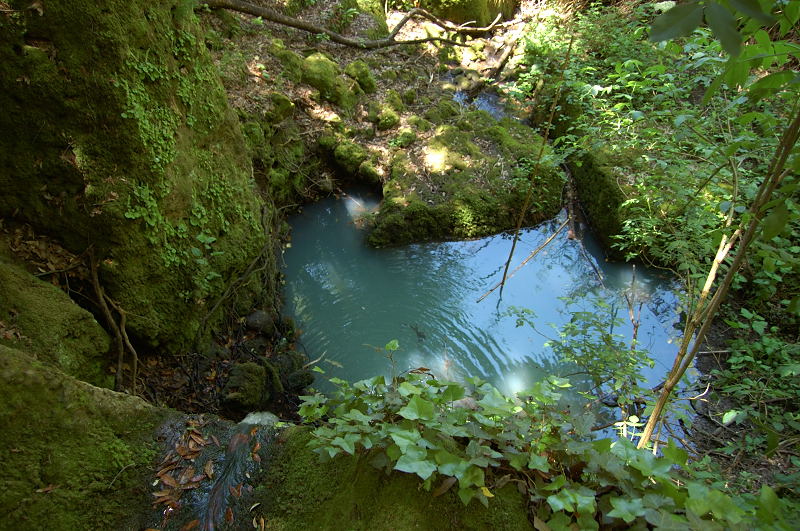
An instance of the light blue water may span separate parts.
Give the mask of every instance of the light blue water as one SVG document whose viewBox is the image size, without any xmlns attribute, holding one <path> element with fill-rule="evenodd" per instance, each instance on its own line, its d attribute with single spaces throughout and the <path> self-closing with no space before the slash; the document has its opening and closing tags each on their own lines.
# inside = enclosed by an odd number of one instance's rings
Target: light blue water
<svg viewBox="0 0 800 531">
<path fill-rule="evenodd" d="M 508 394 L 521 390 L 547 374 L 570 374 L 577 370 L 558 361 L 544 343 L 548 340 L 528 326 L 517 327 L 515 317 L 508 312 L 517 306 L 534 310 L 538 330 L 551 337 L 557 337 L 551 324 L 559 327 L 570 319 L 571 311 L 592 310 L 591 297 L 598 296 L 607 301 L 626 323 L 614 331 L 630 339 L 631 327 L 622 292 L 630 287 L 633 271 L 630 265 L 604 262 L 601 251 L 589 234 L 584 235 L 583 244 L 566 238 L 566 229 L 509 280 L 503 292 L 495 291 L 481 302 L 476 301 L 500 280 L 511 243 L 510 235 L 501 235 L 470 241 L 419 244 L 389 249 L 371 249 L 364 244 L 364 232 L 358 228 L 357 217 L 377 202 L 365 195 L 352 194 L 338 199 L 327 199 L 310 206 L 289 221 L 293 228 L 292 245 L 285 253 L 285 314 L 293 316 L 301 332 L 300 341 L 311 359 L 326 355 L 320 365 L 327 374 L 314 385 L 323 391 L 331 389 L 325 378 L 334 376 L 352 381 L 390 372 L 390 364 L 381 348 L 394 338 L 401 346 L 394 356 L 398 372 L 424 366 L 443 378 L 462 380 L 468 376 L 480 376 Z M 662 381 L 677 349 L 676 298 L 670 282 L 640 268 L 636 270 L 635 292 L 643 302 L 639 335 L 639 347 L 649 351 L 656 366 L 643 372 L 651 386 Z M 510 272 L 561 225 L 562 217 L 521 233 Z M 562 297 L 575 298 L 578 302 L 568 307 Z M 604 289 L 589 259 L 602 274 Z"/>
</svg>

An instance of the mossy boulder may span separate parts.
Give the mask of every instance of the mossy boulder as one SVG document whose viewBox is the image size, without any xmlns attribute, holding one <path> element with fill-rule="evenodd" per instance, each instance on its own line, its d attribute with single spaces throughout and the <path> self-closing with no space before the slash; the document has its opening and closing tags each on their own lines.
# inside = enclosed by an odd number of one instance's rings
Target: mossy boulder
<svg viewBox="0 0 800 531">
<path fill-rule="evenodd" d="M 518 4 L 517 0 L 424 0 L 420 5 L 442 18 L 460 24 L 472 22 L 478 27 L 483 27 L 489 25 L 499 13 L 502 19 L 507 20 L 511 18 Z"/>
<path fill-rule="evenodd" d="M 263 483 L 256 488 L 254 495 L 265 506 L 270 527 L 279 530 L 310 529 L 332 530 L 344 528 L 356 530 L 460 529 L 469 530 L 497 529 L 505 531 L 534 529 L 528 520 L 526 501 L 513 484 L 493 491 L 494 495 L 486 508 L 475 500 L 465 507 L 453 489 L 436 498 L 422 488 L 417 476 L 395 472 L 387 475 L 384 471 L 373 468 L 368 457 L 340 457 L 321 464 L 318 455 L 306 448 L 310 435 L 305 428 L 290 428 L 278 437 L 278 443 L 272 447 L 273 458 Z"/>
<path fill-rule="evenodd" d="M 280 47 L 282 48 L 273 48 L 273 55 L 280 61 L 284 68 L 283 72 L 286 77 L 292 81 L 299 82 L 302 80 L 303 72 L 303 57 L 291 50 Z"/>
<path fill-rule="evenodd" d="M 515 226 L 529 189 L 533 187 L 531 204 L 523 219 L 526 224 L 532 225 L 554 216 L 560 208 L 563 177 L 552 161 L 552 151 L 532 129 L 511 119 L 496 121 L 487 112 L 462 109 L 458 121 L 444 119 L 445 123 L 435 128 L 433 134 L 415 143 L 420 147 L 407 154 L 399 144 L 390 164 L 389 177 L 383 186 L 384 200 L 380 211 L 374 218 L 369 240 L 375 246 L 403 244 L 421 240 L 477 237 L 511 229 Z M 452 107 L 441 102 L 434 107 L 444 112 L 434 118 L 441 119 Z M 541 151 L 541 162 L 536 162 Z"/>
<path fill-rule="evenodd" d="M 417 139 L 417 134 L 412 130 L 407 128 L 401 130 L 396 138 L 392 141 L 394 145 L 401 148 L 405 148 L 409 146 L 414 143 Z"/>
<path fill-rule="evenodd" d="M 357 81 L 360 87 L 365 93 L 370 94 L 375 92 L 378 87 L 369 67 L 363 60 L 356 60 L 347 65 L 345 69 L 345 73 L 352 78 Z"/>
<path fill-rule="evenodd" d="M 623 218 L 620 208 L 625 200 L 625 195 L 620 187 L 622 170 L 623 165 L 637 165 L 629 154 L 614 154 L 601 147 L 590 151 L 584 151 L 572 157 L 569 162 L 579 200 L 596 235 L 600 240 L 608 256 L 614 259 L 624 259 L 623 253 L 612 247 L 613 239 L 622 232 Z"/>
<path fill-rule="evenodd" d="M 260 223 L 262 204 L 255 190 L 250 162 L 236 115 L 231 110 L 190 1 L 177 0 L 155 3 L 142 0 L 105 0 L 89 4 L 53 0 L 39 13 L 22 0 L 11 1 L 18 14 L 0 17 L 0 104 L 5 110 L 0 117 L 0 130 L 15 133 L 0 135 L 0 215 L 31 224 L 37 230 L 49 233 L 76 255 L 91 247 L 100 261 L 100 280 L 108 295 L 128 313 L 128 333 L 168 353 L 186 349 L 200 333 L 201 321 L 212 327 L 222 315 L 206 316 L 229 284 L 262 252 L 267 236 Z M 260 281 L 238 291 L 242 299 L 259 297 Z"/>
<path fill-rule="evenodd" d="M 253 362 L 235 364 L 231 369 L 229 379 L 223 392 L 225 399 L 228 408 L 245 411 L 254 411 L 263 409 L 269 401 L 270 393 L 267 383 L 267 370 L 262 366 Z"/>
<path fill-rule="evenodd" d="M 400 121 L 400 117 L 394 109 L 388 106 L 384 106 L 377 115 L 376 125 L 378 130 L 382 131 L 390 129 L 398 125 Z"/>
<path fill-rule="evenodd" d="M 71 376 L 101 386 L 111 386 L 112 380 L 105 371 L 110 341 L 108 336 L 90 313 L 76 305 L 66 294 L 56 287 L 38 279 L 20 267 L 4 262 L 0 256 L 0 336 L 0 344 L 37 353 L 41 362 L 56 368 Z"/>
<path fill-rule="evenodd" d="M 320 137 L 319 146 L 329 157 L 335 168 L 342 172 L 342 178 L 359 181 L 371 184 L 380 184 L 381 176 L 374 163 L 374 155 L 365 147 L 352 140 L 346 138 L 340 134 L 331 134 Z"/>
<path fill-rule="evenodd" d="M 152 498 L 147 491 L 156 449 L 155 430 L 170 413 L 154 407 L 137 397 L 91 386 L 44 365 L 31 354 L 0 345 L 0 459 L 4 465 L 0 478 L 0 506 L 4 529 L 129 529 L 140 528 L 134 521 L 136 516 L 148 511 Z"/>
<path fill-rule="evenodd" d="M 305 58 L 301 66 L 302 81 L 318 90 L 322 99 L 333 103 L 346 110 L 351 110 L 358 101 L 358 84 L 355 80 L 343 75 L 338 64 L 322 53 L 316 52 Z"/>
</svg>

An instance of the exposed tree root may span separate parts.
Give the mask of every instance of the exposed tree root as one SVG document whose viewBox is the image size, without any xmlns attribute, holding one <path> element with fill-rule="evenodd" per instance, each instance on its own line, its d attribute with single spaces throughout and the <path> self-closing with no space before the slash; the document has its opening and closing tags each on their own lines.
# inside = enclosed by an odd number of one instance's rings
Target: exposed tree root
<svg viewBox="0 0 800 531">
<path fill-rule="evenodd" d="M 465 46 L 465 44 L 446 38 L 433 36 L 419 39 L 401 40 L 396 40 L 397 35 L 402 28 L 414 17 L 426 19 L 446 31 L 461 35 L 475 36 L 489 32 L 496 28 L 501 18 L 500 14 L 488 27 L 476 28 L 465 25 L 456 25 L 441 19 L 421 8 L 415 8 L 410 10 L 391 31 L 386 38 L 370 40 L 346 37 L 329 29 L 292 17 L 287 16 L 274 10 L 239 0 L 209 0 L 201 3 L 199 7 L 207 7 L 213 9 L 226 9 L 259 17 L 265 20 L 311 33 L 326 35 L 333 42 L 347 46 L 368 50 L 380 49 L 405 44 L 418 44 L 428 42 L 441 42 L 457 46 Z"/>
<path fill-rule="evenodd" d="M 123 391 L 122 373 L 124 359 L 126 350 L 131 354 L 133 362 L 133 368 L 131 390 L 132 394 L 136 394 L 136 382 L 138 370 L 138 354 L 128 337 L 126 329 L 126 312 L 105 293 L 99 281 L 97 271 L 98 261 L 94 258 L 94 253 L 90 251 L 90 269 L 92 285 L 98 302 L 108 326 L 114 333 L 117 351 L 117 367 L 115 377 L 115 390 Z M 119 324 L 115 319 L 110 309 L 109 303 L 120 316 Z"/>
</svg>

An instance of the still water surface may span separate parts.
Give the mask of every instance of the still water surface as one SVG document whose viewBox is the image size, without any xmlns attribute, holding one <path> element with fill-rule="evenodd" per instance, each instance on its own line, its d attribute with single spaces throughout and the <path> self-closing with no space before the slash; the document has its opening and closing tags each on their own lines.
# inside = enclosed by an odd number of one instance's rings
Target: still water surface
<svg viewBox="0 0 800 531">
<path fill-rule="evenodd" d="M 625 323 L 614 330 L 630 339 L 631 329 L 623 291 L 630 288 L 633 271 L 631 265 L 605 262 L 600 248 L 588 232 L 583 237 L 584 251 L 580 242 L 566 239 L 566 229 L 509 280 L 501 295 L 498 289 L 479 303 L 478 299 L 500 280 L 511 243 L 510 235 L 501 235 L 470 241 L 416 244 L 398 248 L 374 249 L 367 247 L 356 220 L 367 209 L 376 207 L 377 200 L 365 194 L 354 193 L 338 198 L 330 198 L 310 206 L 290 220 L 293 231 L 292 245 L 285 253 L 285 314 L 294 317 L 301 332 L 300 341 L 312 360 L 325 353 L 321 366 L 326 377 L 318 377 L 315 386 L 324 392 L 332 388 L 326 378 L 334 376 L 352 381 L 390 373 L 390 364 L 381 348 L 394 338 L 401 346 L 394 356 L 398 372 L 425 366 L 441 377 L 458 380 L 477 375 L 509 394 L 523 389 L 547 374 L 571 374 L 577 370 L 558 361 L 544 342 L 557 335 L 555 329 L 569 320 L 573 311 L 592 311 L 592 297 L 602 297 Z M 645 368 L 645 376 L 652 386 L 661 381 L 677 349 L 676 298 L 669 281 L 639 267 L 636 271 L 635 291 L 639 301 L 643 301 L 639 334 L 640 347 L 649 351 L 656 364 L 652 369 Z M 510 271 L 560 227 L 563 217 L 522 232 Z M 529 326 L 517 327 L 513 308 L 529 308 L 535 312 L 538 333 Z M 561 299 L 566 296 L 577 301 L 569 305 Z"/>
</svg>

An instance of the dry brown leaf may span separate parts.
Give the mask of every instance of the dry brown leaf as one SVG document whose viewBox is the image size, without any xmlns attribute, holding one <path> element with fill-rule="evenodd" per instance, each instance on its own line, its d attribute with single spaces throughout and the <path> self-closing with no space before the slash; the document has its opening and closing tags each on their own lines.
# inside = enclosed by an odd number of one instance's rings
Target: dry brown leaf
<svg viewBox="0 0 800 531">
<path fill-rule="evenodd" d="M 181 531 L 189 531 L 198 527 L 200 523 L 199 519 L 196 519 L 189 522 L 182 527 L 181 526 Z"/>
<path fill-rule="evenodd" d="M 252 452 L 255 453 L 259 451 L 261 447 L 260 442 L 256 441 L 256 442 L 253 448 Z"/>
<path fill-rule="evenodd" d="M 193 466 L 188 466 L 181 474 L 179 480 L 179 484 L 185 484 L 189 482 L 194 475 L 195 471 Z"/>
<path fill-rule="evenodd" d="M 211 437 L 212 440 L 217 447 L 219 447 L 221 446 L 219 441 L 216 436 L 212 434 Z"/>
<path fill-rule="evenodd" d="M 226 510 L 225 515 L 225 519 L 228 523 L 232 523 L 234 518 L 232 509 L 229 506 Z"/>
<path fill-rule="evenodd" d="M 253 452 L 252 457 L 253 461 L 260 463 L 261 462 L 261 458 L 258 454 L 254 453 Z"/>
<path fill-rule="evenodd" d="M 34 491 L 37 493 L 47 493 L 51 492 L 59 487 L 59 485 L 49 484 L 49 485 L 43 488 L 37 489 Z"/>
<path fill-rule="evenodd" d="M 191 440 L 201 446 L 206 446 L 207 442 L 202 436 L 199 432 L 192 431 L 190 434 Z"/>
<path fill-rule="evenodd" d="M 175 488 L 179 488 L 179 485 L 177 481 L 170 475 L 166 474 L 160 477 L 160 478 L 162 482 L 165 485 L 169 487 Z"/>
<path fill-rule="evenodd" d="M 154 500 L 153 505 L 154 507 L 162 503 L 166 503 L 169 504 L 170 502 L 174 502 L 174 501 L 173 497 L 168 495 L 169 496 L 161 496 Z"/>
<path fill-rule="evenodd" d="M 205 464 L 203 469 L 205 474 L 209 479 L 213 479 L 214 473 L 213 462 L 210 458 Z"/>
<path fill-rule="evenodd" d="M 151 493 L 154 497 L 159 498 L 163 497 L 172 496 L 171 495 L 173 491 L 171 490 L 161 490 L 159 491 Z"/>
</svg>

